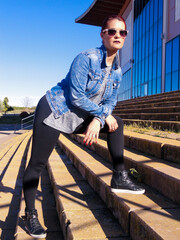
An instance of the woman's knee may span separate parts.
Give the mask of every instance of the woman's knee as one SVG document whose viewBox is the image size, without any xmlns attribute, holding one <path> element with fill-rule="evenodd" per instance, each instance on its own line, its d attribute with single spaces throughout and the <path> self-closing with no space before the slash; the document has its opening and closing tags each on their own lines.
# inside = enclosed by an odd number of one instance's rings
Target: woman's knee
<svg viewBox="0 0 180 240">
<path fill-rule="evenodd" d="M 124 124 L 122 119 L 118 116 L 114 116 L 114 118 L 115 118 L 117 122 L 119 127 L 123 128 Z"/>
</svg>

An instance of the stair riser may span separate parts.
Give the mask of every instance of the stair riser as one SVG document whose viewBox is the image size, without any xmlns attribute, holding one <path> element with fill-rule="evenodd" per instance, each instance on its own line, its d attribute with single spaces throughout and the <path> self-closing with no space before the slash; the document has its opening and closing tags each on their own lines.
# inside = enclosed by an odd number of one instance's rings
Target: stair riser
<svg viewBox="0 0 180 240">
<path fill-rule="evenodd" d="M 141 239 L 150 240 L 164 240 L 157 234 L 151 229 L 148 228 L 147 224 L 140 219 L 139 216 L 138 216 L 132 212 L 130 214 L 131 221 L 130 228 L 131 235 L 133 236 L 133 240 L 143 240 Z"/>
<path fill-rule="evenodd" d="M 138 108 L 132 109 L 133 108 L 120 109 L 115 109 L 113 112 L 113 114 L 120 114 L 141 113 L 179 113 L 180 111 L 180 107 L 178 107 L 174 108 L 174 107 L 167 108 L 161 107 L 163 108 L 157 107 L 159 108 L 142 108 L 144 107 L 140 108 L 136 109 Z"/>
<path fill-rule="evenodd" d="M 124 142 L 126 147 L 131 148 L 144 153 L 154 156 L 160 159 L 166 160 L 177 163 L 180 163 L 180 147 L 171 145 L 170 144 L 166 144 L 155 142 L 149 140 L 143 139 L 139 139 L 129 136 L 124 135 Z"/>
<path fill-rule="evenodd" d="M 154 113 L 148 114 L 143 113 L 139 114 L 131 113 L 132 114 L 116 113 L 115 115 L 119 116 L 123 119 L 132 119 L 149 120 L 153 120 L 170 121 L 180 121 L 180 115 L 179 113 L 175 114 L 176 113 L 171 114 L 173 113 L 166 114 L 162 113 L 163 114 L 152 114 Z"/>
<path fill-rule="evenodd" d="M 145 139 L 143 139 L 139 138 L 139 139 L 132 136 L 126 135 L 124 134 L 124 146 L 150 155 L 158 158 L 170 161 L 176 163 L 180 163 L 180 146 L 174 146 L 169 144 L 157 142 Z M 103 146 L 95 145 L 95 149 L 96 148 L 98 152 L 103 151 L 102 147 Z M 107 138 L 107 134 L 100 134 L 101 137 L 106 140 Z"/>
<path fill-rule="evenodd" d="M 118 105 L 128 104 L 131 103 L 129 104 L 133 103 L 136 104 L 144 102 L 145 103 L 150 103 L 160 101 L 158 102 L 169 101 L 176 101 L 180 99 L 180 91 L 176 93 L 172 93 L 172 92 L 168 94 L 165 94 L 153 95 L 142 97 L 120 101 L 119 100 Z"/>
<path fill-rule="evenodd" d="M 175 105 L 179 106 L 180 96 L 177 97 L 169 99 L 159 99 L 145 100 L 139 99 L 139 101 L 135 101 L 131 100 L 128 102 L 124 101 L 120 102 L 117 102 L 116 108 L 122 108 L 126 107 L 129 108 L 133 107 L 132 108 L 136 107 L 138 108 L 142 106 L 143 107 L 147 106 L 152 107 L 156 107 L 158 106 L 167 107 L 168 105 L 173 106 L 177 106 Z"/>
<path fill-rule="evenodd" d="M 179 192 L 180 192 L 180 182 L 177 180 L 162 174 L 162 173 L 155 169 L 149 168 L 147 166 L 145 167 L 141 164 L 139 164 L 131 159 L 127 157 L 126 156 L 124 160 L 126 168 L 126 169 L 135 168 L 140 174 L 143 182 L 152 187 L 158 191 L 162 194 L 167 197 L 173 201 L 178 204 L 180 204 L 180 196 L 176 193 Z"/>
<path fill-rule="evenodd" d="M 124 163 L 126 167 L 126 169 L 135 168 L 141 174 L 143 182 L 157 190 L 164 195 L 173 201 L 179 204 L 180 202 L 180 195 L 179 195 L 175 193 L 180 192 L 180 182 L 173 178 L 169 177 L 164 174 L 162 174 L 157 170 L 142 164 L 135 161 L 124 154 Z M 93 144 L 90 148 L 96 152 L 99 155 L 105 159 L 112 162 L 109 152 L 107 148 L 102 148 L 99 146 L 97 147 L 98 144 Z M 70 135 L 80 143 L 82 144 L 84 139 L 80 136 L 78 136 L 77 140 L 76 138 L 77 135 Z"/>
<path fill-rule="evenodd" d="M 122 105 L 124 104 L 119 105 L 121 104 L 118 105 L 118 103 L 115 108 L 116 110 L 131 109 L 137 109 L 142 108 L 142 109 L 146 108 L 150 108 L 165 107 L 171 107 L 171 106 L 173 107 L 180 106 L 180 101 L 172 101 L 170 102 L 166 102 L 160 103 L 162 102 L 156 103 L 151 103 L 147 104 L 147 103 L 129 104 L 125 105 L 127 104 Z"/>
</svg>

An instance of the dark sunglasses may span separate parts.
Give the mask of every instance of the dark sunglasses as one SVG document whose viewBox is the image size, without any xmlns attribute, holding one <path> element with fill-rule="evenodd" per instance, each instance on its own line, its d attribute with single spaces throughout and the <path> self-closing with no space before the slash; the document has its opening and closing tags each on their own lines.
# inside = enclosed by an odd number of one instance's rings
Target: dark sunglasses
<svg viewBox="0 0 180 240">
<path fill-rule="evenodd" d="M 127 30 L 123 30 L 109 29 L 105 29 L 102 31 L 103 33 L 107 32 L 109 36 L 114 36 L 117 32 L 118 30 L 120 35 L 122 38 L 128 37 L 127 36 L 128 31 Z"/>
</svg>

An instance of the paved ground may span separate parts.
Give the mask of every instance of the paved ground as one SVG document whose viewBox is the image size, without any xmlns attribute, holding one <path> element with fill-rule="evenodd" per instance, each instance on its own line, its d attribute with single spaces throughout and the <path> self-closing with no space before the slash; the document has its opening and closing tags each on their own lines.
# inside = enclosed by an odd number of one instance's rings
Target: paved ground
<svg viewBox="0 0 180 240">
<path fill-rule="evenodd" d="M 20 129 L 20 125 L 12 125 L 4 124 L 0 124 L 0 145 L 4 142 L 11 138 L 15 136 L 23 133 L 22 129 L 21 131 Z"/>
</svg>

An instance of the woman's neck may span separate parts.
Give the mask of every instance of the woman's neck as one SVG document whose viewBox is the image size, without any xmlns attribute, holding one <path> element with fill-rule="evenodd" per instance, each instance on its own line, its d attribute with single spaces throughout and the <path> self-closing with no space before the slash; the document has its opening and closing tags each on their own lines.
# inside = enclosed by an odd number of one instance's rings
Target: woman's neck
<svg viewBox="0 0 180 240">
<path fill-rule="evenodd" d="M 106 64 L 107 66 L 111 66 L 113 63 L 114 59 L 116 55 L 117 54 L 112 54 L 114 55 L 108 56 L 106 58 Z"/>
<path fill-rule="evenodd" d="M 109 66 L 111 66 L 112 65 L 117 52 L 110 54 L 107 53 L 106 61 L 106 65 Z"/>
</svg>

